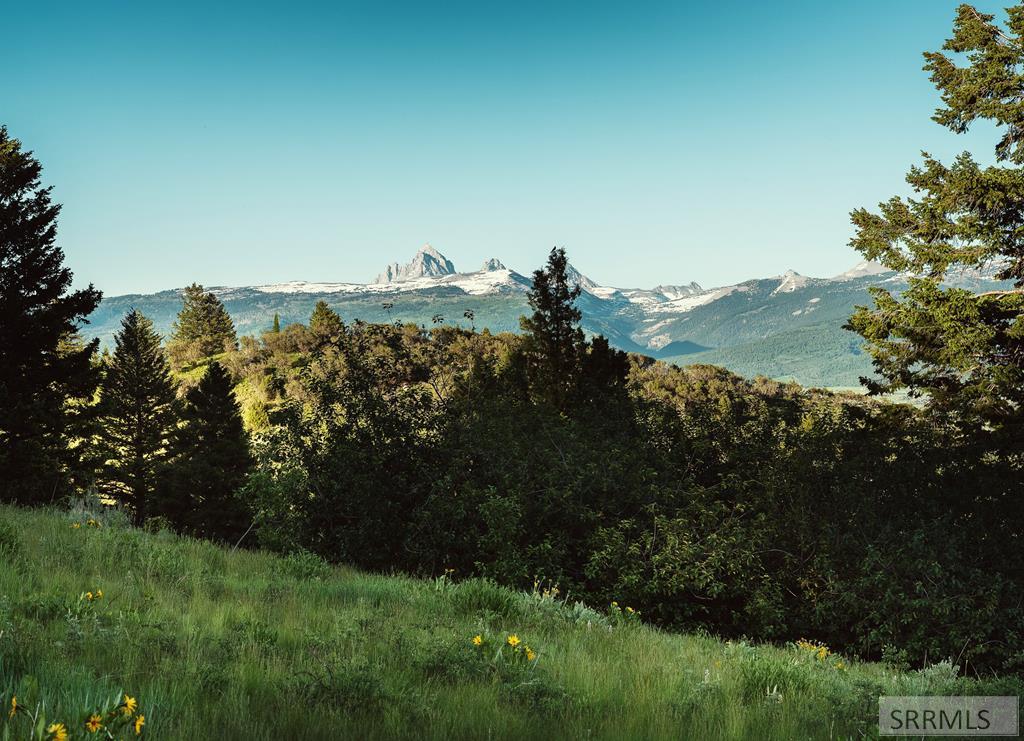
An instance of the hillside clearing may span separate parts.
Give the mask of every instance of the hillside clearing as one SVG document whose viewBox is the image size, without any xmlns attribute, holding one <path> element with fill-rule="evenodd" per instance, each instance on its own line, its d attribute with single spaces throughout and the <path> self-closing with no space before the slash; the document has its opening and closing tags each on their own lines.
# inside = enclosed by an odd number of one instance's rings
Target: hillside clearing
<svg viewBox="0 0 1024 741">
<path fill-rule="evenodd" d="M 431 580 L 370 574 L 329 566 L 309 554 L 281 557 L 129 528 L 114 514 L 0 509 L 0 697 L 7 707 L 13 692 L 26 712 L 0 719 L 3 738 L 27 738 L 31 712 L 62 723 L 81 738 L 90 712 L 129 693 L 146 716 L 144 734 L 154 738 L 619 738 L 834 738 L 873 735 L 878 694 L 1020 694 L 1012 680 L 958 680 L 949 664 L 901 674 L 881 665 L 856 663 L 806 647 L 777 648 L 662 632 L 640 624 L 624 609 L 594 610 L 548 592 L 516 593 L 482 580 L 444 576 Z M 522 641 L 517 652 L 508 643 L 510 634 Z"/>
</svg>

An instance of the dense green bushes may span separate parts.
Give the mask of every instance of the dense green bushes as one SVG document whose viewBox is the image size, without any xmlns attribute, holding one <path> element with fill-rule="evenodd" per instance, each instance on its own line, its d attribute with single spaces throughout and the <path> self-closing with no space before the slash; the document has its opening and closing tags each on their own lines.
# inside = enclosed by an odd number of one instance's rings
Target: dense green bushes
<svg viewBox="0 0 1024 741">
<path fill-rule="evenodd" d="M 518 337 L 478 335 L 459 330 L 356 324 L 306 358 L 297 376 L 301 389 L 279 414 L 280 424 L 257 442 L 258 471 L 246 489 L 265 546 L 309 549 L 326 558 L 372 568 L 434 573 L 450 568 L 525 587 L 542 578 L 596 602 L 622 597 L 660 625 L 785 641 L 811 635 L 866 657 L 902 650 L 910 662 L 947 657 L 981 669 L 1020 670 L 1022 560 L 1018 543 L 1022 525 L 1014 469 L 999 458 L 982 458 L 956 433 L 917 409 L 764 381 L 747 381 L 714 367 L 675 368 L 635 358 L 627 380 L 603 382 L 597 394 L 582 361 L 574 372 L 571 392 L 562 410 L 534 395 Z"/>
</svg>

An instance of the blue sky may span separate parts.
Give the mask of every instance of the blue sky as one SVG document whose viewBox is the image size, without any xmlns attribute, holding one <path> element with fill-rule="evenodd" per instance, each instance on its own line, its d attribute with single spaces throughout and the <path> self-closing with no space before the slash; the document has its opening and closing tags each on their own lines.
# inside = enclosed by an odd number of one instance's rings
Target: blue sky
<svg viewBox="0 0 1024 741">
<path fill-rule="evenodd" d="M 539 265 L 552 245 L 564 246 L 579 269 L 603 284 L 626 287 L 695 281 L 709 287 L 794 269 L 809 275 L 835 275 L 860 259 L 849 247 L 849 211 L 906 191 L 903 175 L 923 149 L 946 158 L 967 147 L 989 160 L 991 130 L 958 137 L 929 121 L 938 98 L 922 69 L 921 51 L 938 49 L 949 33 L 957 0 L 899 0 L 826 3 L 795 2 L 642 3 L 463 2 L 237 3 L 17 3 L 4 7 L 5 39 L 0 58 L 7 75 L 0 120 L 39 157 L 63 209 L 59 236 L 78 283 L 93 282 L 108 295 L 159 290 L 188 284 L 243 285 L 298 279 L 370 281 L 388 261 L 406 261 L 427 241 L 467 271 L 494 255 L 523 273 Z M 979 9 L 998 13 L 998 3 L 980 2 Z"/>
</svg>

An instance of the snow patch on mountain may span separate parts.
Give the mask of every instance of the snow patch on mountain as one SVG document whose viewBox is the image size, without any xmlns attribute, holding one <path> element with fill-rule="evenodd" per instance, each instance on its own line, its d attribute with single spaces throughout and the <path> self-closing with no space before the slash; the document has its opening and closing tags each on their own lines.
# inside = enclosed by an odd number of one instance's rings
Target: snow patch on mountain
<svg viewBox="0 0 1024 741">
<path fill-rule="evenodd" d="M 781 276 L 777 277 L 782 280 L 772 293 L 772 295 L 783 293 L 790 293 L 804 287 L 808 283 L 810 279 L 792 270 L 788 270 Z"/>
<path fill-rule="evenodd" d="M 325 283 L 294 281 L 287 283 L 253 287 L 256 290 L 264 293 L 321 294 L 380 294 L 403 293 L 445 287 L 458 288 L 471 295 L 481 295 L 491 293 L 503 288 L 523 292 L 529 289 L 529 281 L 513 271 L 505 269 L 471 273 L 458 273 L 437 278 L 431 277 L 411 278 L 389 283 L 360 284 L 346 283 Z"/>
<path fill-rule="evenodd" d="M 684 313 L 727 296 L 736 291 L 746 290 L 744 286 L 738 285 L 710 289 L 699 294 L 684 296 L 647 307 L 649 311 L 659 313 Z"/>
<path fill-rule="evenodd" d="M 887 272 L 889 270 L 878 262 L 865 260 L 860 262 L 852 268 L 829 279 L 832 281 L 846 281 Z"/>
</svg>

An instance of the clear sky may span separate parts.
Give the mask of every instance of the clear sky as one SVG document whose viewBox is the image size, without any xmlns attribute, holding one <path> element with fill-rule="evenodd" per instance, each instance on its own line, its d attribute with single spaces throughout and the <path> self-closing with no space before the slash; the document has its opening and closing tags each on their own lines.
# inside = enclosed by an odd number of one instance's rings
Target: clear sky
<svg viewBox="0 0 1024 741">
<path fill-rule="evenodd" d="M 708 287 L 794 270 L 819 277 L 842 272 L 860 259 L 849 247 L 849 210 L 907 191 L 902 177 L 924 148 L 945 158 L 966 147 L 989 156 L 991 131 L 959 138 L 929 120 L 938 98 L 922 69 L 921 51 L 938 49 L 949 33 L 957 0 L 868 0 L 833 2 L 483 2 L 107 2 L 4 3 L 0 122 L 38 156 L 63 208 L 59 236 L 78 283 L 92 282 L 109 295 L 160 290 L 189 284 L 244 285 L 294 280 L 369 282 L 388 261 L 406 261 L 427 241 L 468 272 L 493 255 L 523 273 L 538 266 L 553 244 L 566 247 L 575 266 L 602 284 L 627 287 L 696 281 Z M 976 7 L 995 13 L 1002 5 L 985 1 Z"/>
</svg>

